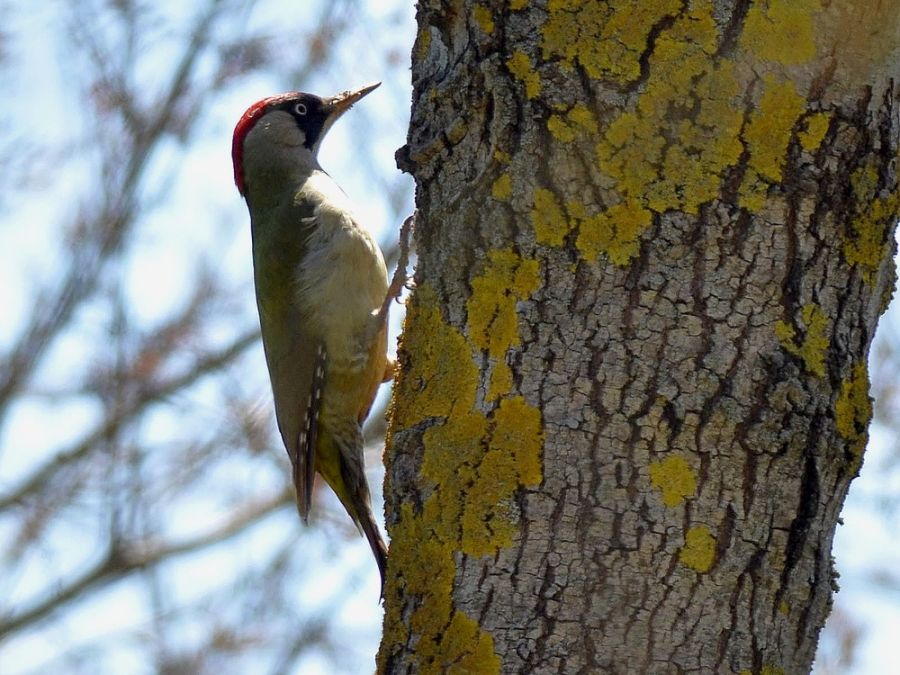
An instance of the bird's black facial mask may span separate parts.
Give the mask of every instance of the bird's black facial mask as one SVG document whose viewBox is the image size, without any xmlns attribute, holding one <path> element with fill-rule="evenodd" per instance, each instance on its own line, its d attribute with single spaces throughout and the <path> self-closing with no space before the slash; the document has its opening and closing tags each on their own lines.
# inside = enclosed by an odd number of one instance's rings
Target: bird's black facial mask
<svg viewBox="0 0 900 675">
<path fill-rule="evenodd" d="M 333 108 L 320 98 L 310 94 L 304 94 L 296 99 L 283 103 L 281 109 L 292 115 L 301 131 L 303 131 L 305 139 L 304 146 L 312 152 L 316 151 L 321 140 L 327 130 L 327 123 Z"/>
</svg>

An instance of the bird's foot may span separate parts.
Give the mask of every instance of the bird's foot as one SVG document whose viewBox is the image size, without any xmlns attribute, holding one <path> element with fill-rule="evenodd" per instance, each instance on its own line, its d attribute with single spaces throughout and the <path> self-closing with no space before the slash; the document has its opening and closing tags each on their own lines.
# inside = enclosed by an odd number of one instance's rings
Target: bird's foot
<svg viewBox="0 0 900 675">
<path fill-rule="evenodd" d="M 378 313 L 378 325 L 385 321 L 392 302 L 399 299 L 404 289 L 408 288 L 407 283 L 411 281 L 407 275 L 407 267 L 409 260 L 410 237 L 417 214 L 416 212 L 406 218 L 400 230 L 397 266 L 382 305 Z"/>
</svg>

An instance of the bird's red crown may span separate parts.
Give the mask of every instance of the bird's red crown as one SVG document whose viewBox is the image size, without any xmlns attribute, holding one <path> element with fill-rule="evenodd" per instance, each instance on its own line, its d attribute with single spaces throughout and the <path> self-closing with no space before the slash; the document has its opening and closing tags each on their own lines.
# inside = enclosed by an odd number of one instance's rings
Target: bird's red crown
<svg viewBox="0 0 900 675">
<path fill-rule="evenodd" d="M 241 195 L 245 195 L 246 185 L 243 169 L 243 144 L 247 135 L 264 113 L 274 106 L 286 100 L 297 96 L 299 92 L 288 92 L 286 93 L 264 98 L 254 103 L 246 110 L 237 123 L 233 132 L 232 155 L 235 184 Z"/>
</svg>

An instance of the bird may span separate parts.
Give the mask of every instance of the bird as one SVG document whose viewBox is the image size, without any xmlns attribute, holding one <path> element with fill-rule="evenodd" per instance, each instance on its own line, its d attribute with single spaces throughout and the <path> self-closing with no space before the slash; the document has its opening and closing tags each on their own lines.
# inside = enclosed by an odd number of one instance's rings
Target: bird
<svg viewBox="0 0 900 675">
<path fill-rule="evenodd" d="M 273 394 L 277 426 L 291 463 L 298 510 L 304 523 L 308 523 L 316 472 L 330 486 L 371 548 L 380 572 L 383 596 L 388 551 L 374 517 L 364 467 L 362 425 L 370 411 L 379 386 L 393 378 L 394 364 L 387 356 L 388 277 L 383 253 L 371 233 L 361 224 L 347 195 L 320 165 L 317 156 L 324 138 L 337 119 L 381 83 L 376 83 L 328 97 L 294 91 L 264 98 L 249 106 L 233 129 L 232 154 L 235 183 L 249 210 L 255 290 L 263 346 Z"/>
</svg>

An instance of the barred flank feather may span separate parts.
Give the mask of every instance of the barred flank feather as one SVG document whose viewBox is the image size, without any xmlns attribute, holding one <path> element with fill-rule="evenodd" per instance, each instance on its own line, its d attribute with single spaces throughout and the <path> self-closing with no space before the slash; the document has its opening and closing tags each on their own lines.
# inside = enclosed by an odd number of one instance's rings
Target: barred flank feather
<svg viewBox="0 0 900 675">
<path fill-rule="evenodd" d="M 307 525 L 311 505 L 316 467 L 315 462 L 320 407 L 324 388 L 327 356 L 324 346 L 320 344 L 317 349 L 310 389 L 305 412 L 305 416 L 297 446 L 297 453 L 293 463 L 293 480 L 297 497 L 297 506 L 302 519 Z"/>
</svg>

